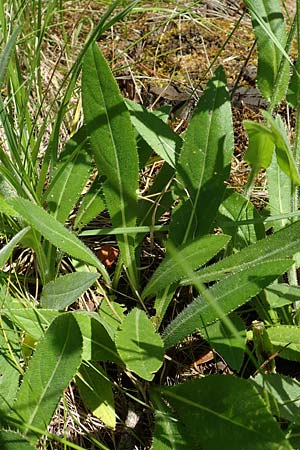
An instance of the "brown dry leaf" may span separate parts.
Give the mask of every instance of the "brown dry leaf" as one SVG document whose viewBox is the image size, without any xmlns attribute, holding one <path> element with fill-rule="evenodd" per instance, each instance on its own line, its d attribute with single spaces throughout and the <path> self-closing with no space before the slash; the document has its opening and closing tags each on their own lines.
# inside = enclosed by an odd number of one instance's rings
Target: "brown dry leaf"
<svg viewBox="0 0 300 450">
<path fill-rule="evenodd" d="M 102 263 L 107 267 L 111 267 L 116 261 L 119 255 L 119 250 L 111 245 L 109 244 L 105 244 L 96 252 L 97 256 Z"/>
<path fill-rule="evenodd" d="M 213 360 L 214 360 L 215 357 L 213 351 L 211 350 L 206 350 L 194 363 L 196 366 L 204 364 Z"/>
</svg>

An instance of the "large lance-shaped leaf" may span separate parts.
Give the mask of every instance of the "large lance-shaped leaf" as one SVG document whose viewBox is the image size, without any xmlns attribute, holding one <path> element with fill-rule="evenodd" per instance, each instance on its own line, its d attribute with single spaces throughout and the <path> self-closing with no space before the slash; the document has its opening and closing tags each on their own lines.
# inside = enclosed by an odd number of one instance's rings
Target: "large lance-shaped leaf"
<svg viewBox="0 0 300 450">
<path fill-rule="evenodd" d="M 142 298 L 148 297 L 162 291 L 167 287 L 176 282 L 185 275 L 187 266 L 194 270 L 204 264 L 226 246 L 230 239 L 230 237 L 223 235 L 209 235 L 198 239 L 179 248 L 174 250 L 175 254 L 168 254 L 155 272 L 142 293 Z"/>
<path fill-rule="evenodd" d="M 281 68 L 280 67 L 282 58 L 285 58 L 284 52 L 284 48 L 286 41 L 286 34 L 284 20 L 281 8 L 281 0 L 245 0 L 245 3 L 249 10 L 251 15 L 254 30 L 257 41 L 258 51 L 258 61 L 257 84 L 262 94 L 267 100 L 271 100 L 274 105 L 279 103 L 286 92 L 289 80 L 289 62 L 285 60 Z M 278 83 L 279 70 L 282 70 L 280 77 L 280 83 Z"/>
<path fill-rule="evenodd" d="M 98 170 L 100 175 L 104 175 L 106 179 L 103 184 L 103 190 L 110 215 L 114 227 L 131 227 L 136 225 L 138 180 L 138 160 L 134 134 L 130 119 L 130 115 L 121 96 L 117 85 L 103 56 L 97 46 L 93 44 L 87 52 L 84 60 L 82 82 L 82 91 L 84 118 Z M 137 280 L 134 250 L 134 236 L 125 234 L 117 236 L 122 259 L 126 267 L 133 287 L 137 288 Z"/>
<path fill-rule="evenodd" d="M 161 366 L 163 362 L 164 352 L 163 343 L 159 334 L 155 333 L 151 320 L 147 318 L 146 313 L 140 309 L 134 308 L 125 318 L 120 326 L 120 330 L 116 332 L 115 339 L 117 349 L 127 368 L 131 370 L 144 379 L 150 381 L 154 378 L 154 374 Z"/>
<path fill-rule="evenodd" d="M 161 389 L 161 393 L 175 410 L 181 422 L 186 426 L 188 431 L 196 439 L 199 445 L 193 448 L 197 449 L 214 450 L 218 448 L 225 450 L 292 450 L 292 448 L 264 403 L 258 392 L 249 381 L 232 376 L 216 375 Z"/>
<path fill-rule="evenodd" d="M 225 182 L 229 176 L 233 147 L 233 134 L 231 108 L 229 94 L 226 85 L 226 79 L 223 69 L 219 67 L 208 84 L 198 103 L 188 128 L 185 134 L 184 143 L 177 165 L 177 172 L 180 186 L 182 190 L 183 203 L 174 211 L 170 229 L 170 239 L 177 245 L 188 241 L 199 235 L 207 234 L 210 230 L 225 191 Z"/>
<path fill-rule="evenodd" d="M 262 290 L 290 268 L 293 262 L 292 260 L 277 260 L 264 262 L 259 264 L 255 267 L 251 267 L 229 276 L 207 290 L 205 296 L 199 296 L 178 315 L 170 324 L 163 333 L 163 337 L 165 348 L 169 348 L 197 330 L 200 330 L 204 335 L 207 325 L 208 325 L 228 314 L 256 295 Z"/>
<path fill-rule="evenodd" d="M 60 310 L 65 308 L 73 303 L 96 281 L 99 276 L 99 273 L 79 272 L 74 272 L 60 277 L 55 280 L 48 283 L 44 286 L 40 300 L 40 304 L 42 308 Z"/>
<path fill-rule="evenodd" d="M 15 402 L 14 407 L 15 412 L 14 419 L 21 421 L 28 427 L 25 435 L 31 433 L 29 426 L 33 426 L 42 430 L 46 430 L 65 388 L 72 379 L 81 364 L 82 348 L 82 336 L 78 325 L 72 314 L 66 313 L 57 317 L 50 326 L 43 339 L 38 345 L 26 372 Z"/>
<path fill-rule="evenodd" d="M 239 252 L 228 257 L 214 264 L 204 268 L 198 271 L 194 278 L 195 279 L 200 282 L 207 282 L 221 279 L 232 273 L 236 273 L 249 267 L 254 267 L 258 264 L 264 261 L 269 261 L 281 258 L 290 258 L 299 251 L 300 243 L 300 221 L 297 221 L 270 236 L 244 248 Z M 191 279 L 187 278 L 180 282 L 180 284 L 184 285 L 192 283 Z"/>
<path fill-rule="evenodd" d="M 77 259 L 81 260 L 98 268 L 103 276 L 106 282 L 110 282 L 109 276 L 103 265 L 95 255 L 77 238 L 72 234 L 59 222 L 42 208 L 27 200 L 22 198 L 15 197 L 9 200 L 9 203 L 14 209 L 28 224 L 42 235 L 53 245 Z"/>
</svg>

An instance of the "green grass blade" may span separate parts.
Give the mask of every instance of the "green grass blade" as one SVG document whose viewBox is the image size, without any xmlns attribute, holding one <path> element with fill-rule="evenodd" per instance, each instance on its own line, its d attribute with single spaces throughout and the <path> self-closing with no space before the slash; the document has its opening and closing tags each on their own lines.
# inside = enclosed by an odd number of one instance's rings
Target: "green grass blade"
<svg viewBox="0 0 300 450">
<path fill-rule="evenodd" d="M 131 227 L 136 225 L 137 213 L 138 167 L 138 159 L 133 130 L 131 125 L 129 112 L 128 112 L 115 81 L 104 58 L 95 44 L 88 51 L 84 60 L 82 87 L 84 117 L 94 156 L 100 175 L 104 175 L 106 178 L 103 184 L 103 190 L 110 215 L 114 227 Z M 135 291 L 138 285 L 135 258 L 135 246 L 134 237 L 124 234 L 117 236 L 121 258 L 128 272 L 130 281 Z"/>
<path fill-rule="evenodd" d="M 5 47 L 0 56 L 0 85 L 1 87 L 7 70 L 8 65 L 12 52 L 15 47 L 18 35 L 21 29 L 17 28 L 16 28 L 11 35 Z"/>
</svg>

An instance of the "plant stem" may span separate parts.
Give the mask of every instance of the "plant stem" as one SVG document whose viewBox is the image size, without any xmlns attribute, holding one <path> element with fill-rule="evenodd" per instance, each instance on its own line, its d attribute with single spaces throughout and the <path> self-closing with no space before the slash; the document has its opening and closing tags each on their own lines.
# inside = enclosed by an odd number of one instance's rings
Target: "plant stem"
<svg viewBox="0 0 300 450">
<path fill-rule="evenodd" d="M 257 174 L 257 170 L 256 167 L 252 167 L 246 185 L 244 189 L 244 196 L 249 200 L 252 191 L 255 183 L 255 178 Z"/>
</svg>

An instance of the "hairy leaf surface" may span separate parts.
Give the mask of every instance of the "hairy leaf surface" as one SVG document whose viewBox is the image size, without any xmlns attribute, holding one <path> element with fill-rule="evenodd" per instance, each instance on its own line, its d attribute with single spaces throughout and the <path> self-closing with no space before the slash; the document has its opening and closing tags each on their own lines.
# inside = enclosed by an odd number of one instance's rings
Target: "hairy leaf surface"
<svg viewBox="0 0 300 450">
<path fill-rule="evenodd" d="M 15 411 L 15 419 L 20 420 L 27 425 L 36 427 L 42 430 L 46 430 L 48 425 L 61 397 L 64 390 L 75 374 L 81 363 L 82 351 L 82 338 L 79 326 L 71 313 L 65 313 L 57 317 L 50 326 L 43 339 L 38 345 L 34 354 L 30 361 L 14 405 Z M 31 434 L 30 429 L 28 428 L 26 434 Z"/>
<path fill-rule="evenodd" d="M 131 227 L 136 225 L 137 213 L 138 169 L 138 159 L 133 129 L 131 125 L 130 116 L 119 91 L 118 87 L 102 54 L 95 44 L 88 49 L 83 64 L 82 88 L 84 119 L 87 131 L 99 173 L 106 177 L 103 186 L 103 190 L 110 215 L 114 227 Z M 117 236 L 122 259 L 128 271 L 129 277 L 134 289 L 138 288 L 135 258 L 135 247 L 134 236 L 124 234 Z"/>
<path fill-rule="evenodd" d="M 84 272 L 74 272 L 60 277 L 55 280 L 48 283 L 44 286 L 40 300 L 40 304 L 42 308 L 49 309 L 62 310 L 76 301 L 98 278 L 99 274 Z"/>
<path fill-rule="evenodd" d="M 177 245 L 192 240 L 196 236 L 207 234 L 210 230 L 225 192 L 225 182 L 229 176 L 233 147 L 233 133 L 231 107 L 229 95 L 226 85 L 226 80 L 224 70 L 219 66 L 200 98 L 184 137 L 184 144 L 177 163 L 177 175 L 179 183 L 178 187 L 181 192 L 182 202 L 173 214 L 170 229 L 170 239 Z"/>
<path fill-rule="evenodd" d="M 140 309 L 134 308 L 124 319 L 120 327 L 120 330 L 116 332 L 115 339 L 117 350 L 129 370 L 131 370 L 144 379 L 150 381 L 154 378 L 154 375 L 162 365 L 163 361 L 164 351 L 162 339 L 155 331 L 151 320 L 147 318 L 146 313 Z"/>
<path fill-rule="evenodd" d="M 256 295 L 262 290 L 290 268 L 293 263 L 292 260 L 277 260 L 273 261 L 267 261 L 228 276 L 218 283 L 206 290 L 206 295 L 200 295 L 177 316 L 164 331 L 162 335 L 166 349 L 177 343 L 187 336 L 198 330 L 205 335 L 206 326 L 223 317 Z"/>
<path fill-rule="evenodd" d="M 181 422 L 186 425 L 189 433 L 199 440 L 199 449 L 212 450 L 219 448 L 226 450 L 279 450 L 291 450 L 292 448 L 264 403 L 256 389 L 246 380 L 231 376 L 214 375 L 176 385 L 171 387 L 162 388 L 161 392 L 177 413 Z"/>
</svg>

